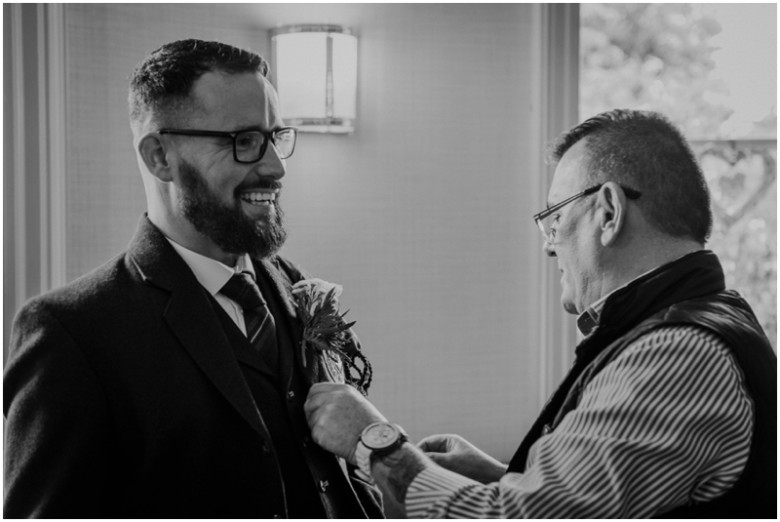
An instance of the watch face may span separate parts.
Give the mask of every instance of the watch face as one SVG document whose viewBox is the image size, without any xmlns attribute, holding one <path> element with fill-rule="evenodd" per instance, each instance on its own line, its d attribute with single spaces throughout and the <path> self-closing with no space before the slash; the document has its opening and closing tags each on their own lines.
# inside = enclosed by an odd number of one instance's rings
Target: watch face
<svg viewBox="0 0 780 522">
<path fill-rule="evenodd" d="M 390 446 L 400 437 L 400 431 L 395 425 L 387 423 L 377 423 L 367 427 L 362 436 L 363 443 L 372 450 L 382 449 Z"/>
</svg>

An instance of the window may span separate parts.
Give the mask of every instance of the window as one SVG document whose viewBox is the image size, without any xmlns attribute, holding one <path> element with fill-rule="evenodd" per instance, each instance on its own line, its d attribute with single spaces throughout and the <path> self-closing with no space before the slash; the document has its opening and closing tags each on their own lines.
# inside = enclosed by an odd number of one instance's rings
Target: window
<svg viewBox="0 0 780 522">
<path fill-rule="evenodd" d="M 582 4 L 580 14 L 580 120 L 612 108 L 652 109 L 664 113 L 684 132 L 699 158 L 711 189 L 715 222 L 713 234 L 708 247 L 718 254 L 726 272 L 727 286 L 737 290 L 750 302 L 775 349 L 777 336 L 776 257 L 777 220 L 776 159 L 776 4 Z"/>
</svg>

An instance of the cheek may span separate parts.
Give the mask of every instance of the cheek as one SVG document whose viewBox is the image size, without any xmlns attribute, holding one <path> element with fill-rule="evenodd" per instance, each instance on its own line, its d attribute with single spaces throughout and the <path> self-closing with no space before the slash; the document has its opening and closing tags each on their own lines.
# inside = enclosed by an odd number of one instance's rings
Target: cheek
<svg viewBox="0 0 780 522">
<path fill-rule="evenodd" d="M 576 267 L 571 264 L 563 264 L 562 267 L 564 271 L 562 277 L 561 281 L 563 286 L 571 291 L 575 290 L 578 286 L 578 274 L 576 270 Z"/>
<path fill-rule="evenodd" d="M 233 198 L 237 187 L 245 177 L 235 171 L 227 168 L 223 165 L 207 165 L 201 171 L 203 174 L 202 178 L 209 191 L 221 198 Z"/>
<path fill-rule="evenodd" d="M 579 286 L 579 281 L 582 269 L 581 262 L 581 254 L 576 245 L 568 244 L 564 247 L 556 250 L 559 261 L 559 266 L 563 271 L 562 282 L 566 285 L 573 289 Z"/>
</svg>

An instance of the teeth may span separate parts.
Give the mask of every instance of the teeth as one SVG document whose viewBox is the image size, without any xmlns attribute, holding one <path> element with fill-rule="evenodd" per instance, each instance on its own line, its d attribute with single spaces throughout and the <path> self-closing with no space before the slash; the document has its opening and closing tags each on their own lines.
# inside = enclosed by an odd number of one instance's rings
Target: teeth
<svg viewBox="0 0 780 522">
<path fill-rule="evenodd" d="M 241 194 L 241 199 L 251 203 L 271 203 L 275 201 L 276 197 L 276 193 L 262 192 L 249 192 Z"/>
</svg>

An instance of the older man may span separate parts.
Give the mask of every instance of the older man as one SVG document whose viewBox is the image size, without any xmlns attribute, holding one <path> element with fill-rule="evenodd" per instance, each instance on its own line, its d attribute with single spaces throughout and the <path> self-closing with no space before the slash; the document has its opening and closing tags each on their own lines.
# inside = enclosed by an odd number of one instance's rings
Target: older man
<svg viewBox="0 0 780 522">
<path fill-rule="evenodd" d="M 674 517 L 776 517 L 776 356 L 748 304 L 735 291 L 725 289 L 723 272 L 716 255 L 703 249 L 712 225 L 709 196 L 703 175 L 682 135 L 659 113 L 616 110 L 589 119 L 561 137 L 553 153 L 557 163 L 547 209 L 534 217 L 544 236 L 544 252 L 556 259 L 561 275 L 563 308 L 576 315 L 585 338 L 576 348 L 576 362 L 506 466 L 457 436 L 434 436 L 422 441 L 419 449 L 408 442 L 401 428 L 391 423 L 363 397 L 342 385 L 322 384 L 312 387 L 305 407 L 315 441 L 370 473 L 388 498 L 411 517 L 527 517 L 531 518 Z"/>
</svg>

